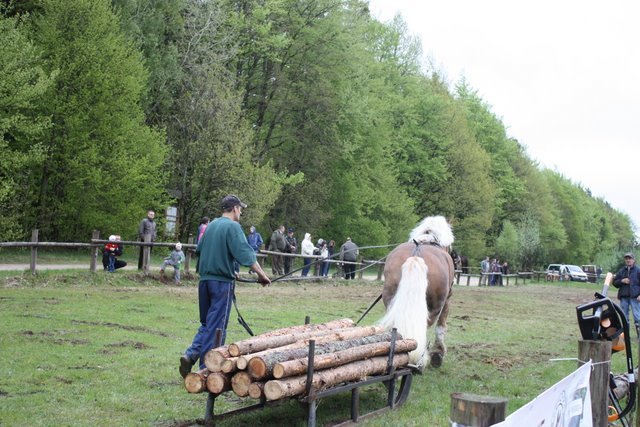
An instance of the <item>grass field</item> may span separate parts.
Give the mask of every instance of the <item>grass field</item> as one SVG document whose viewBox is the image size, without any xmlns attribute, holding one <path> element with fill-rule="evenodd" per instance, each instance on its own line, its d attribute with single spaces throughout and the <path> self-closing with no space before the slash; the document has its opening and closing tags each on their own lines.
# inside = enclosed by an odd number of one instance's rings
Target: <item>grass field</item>
<svg viewBox="0 0 640 427">
<path fill-rule="evenodd" d="M 127 425 L 178 426 L 194 425 L 203 417 L 206 394 L 188 395 L 177 370 L 177 361 L 197 330 L 197 282 L 187 280 L 179 288 L 123 270 L 115 273 L 44 272 L 35 277 L 28 275 L 2 275 L 0 283 L 0 426 L 44 425 L 113 426 Z M 455 286 L 449 322 L 448 351 L 441 369 L 427 369 L 423 375 L 415 377 L 408 402 L 397 410 L 361 423 L 366 426 L 449 426 L 450 393 L 464 392 L 508 398 L 510 414 L 577 367 L 576 361 L 552 362 L 548 359 L 577 357 L 578 329 L 574 307 L 593 298 L 595 285 L 562 283 L 488 288 Z M 239 284 L 236 290 L 240 311 L 256 333 L 303 323 L 307 314 L 314 323 L 341 318 L 357 319 L 381 291 L 381 283 L 373 281 L 352 282 L 333 281 L 276 283 L 266 289 L 252 284 Z M 222 420 L 220 426 L 271 425 L 306 426 L 303 407 L 293 399 L 276 406 Z M 349 417 L 350 393 L 323 400 L 318 409 L 318 426 Z M 362 413 L 384 405 L 385 391 L 380 384 L 365 388 L 361 394 Z M 256 402 L 227 393 L 216 400 L 216 413 Z M 233 312 L 227 342 L 248 337 Z M 362 323 L 371 324 L 381 317 L 383 308 L 380 303 Z M 620 363 L 620 372 L 624 371 L 624 359 Z"/>
</svg>

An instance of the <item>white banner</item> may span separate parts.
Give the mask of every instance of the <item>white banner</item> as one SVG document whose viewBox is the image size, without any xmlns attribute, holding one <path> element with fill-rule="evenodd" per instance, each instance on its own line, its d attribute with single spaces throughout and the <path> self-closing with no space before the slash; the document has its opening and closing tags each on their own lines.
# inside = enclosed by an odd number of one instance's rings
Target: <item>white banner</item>
<svg viewBox="0 0 640 427">
<path fill-rule="evenodd" d="M 507 417 L 505 421 L 494 425 L 494 427 L 516 427 L 527 426 L 536 427 L 540 426 L 549 427 L 592 427 L 591 397 L 589 385 L 592 363 L 588 362 L 544 392 L 530 402 Z"/>
</svg>

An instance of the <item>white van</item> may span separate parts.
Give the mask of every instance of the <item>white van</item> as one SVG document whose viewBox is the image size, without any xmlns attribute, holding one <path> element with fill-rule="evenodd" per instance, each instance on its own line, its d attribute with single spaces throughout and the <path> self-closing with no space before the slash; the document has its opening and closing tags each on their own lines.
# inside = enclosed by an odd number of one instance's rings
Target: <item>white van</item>
<svg viewBox="0 0 640 427">
<path fill-rule="evenodd" d="M 560 280 L 571 281 L 587 282 L 588 278 L 586 273 L 578 266 L 574 265 L 558 264 L 550 264 L 547 269 L 547 278 L 552 277 L 552 278 L 556 277 Z"/>
</svg>

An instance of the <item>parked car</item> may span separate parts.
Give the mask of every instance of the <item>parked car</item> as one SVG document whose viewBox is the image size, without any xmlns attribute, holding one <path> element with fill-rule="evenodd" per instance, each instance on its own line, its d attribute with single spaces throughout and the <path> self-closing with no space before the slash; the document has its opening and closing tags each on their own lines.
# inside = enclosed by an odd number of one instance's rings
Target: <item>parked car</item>
<svg viewBox="0 0 640 427">
<path fill-rule="evenodd" d="M 587 275 L 580 267 L 575 265 L 559 264 L 550 264 L 547 269 L 547 280 L 574 281 L 587 282 Z"/>
<path fill-rule="evenodd" d="M 597 266 L 595 265 L 582 265 L 581 268 L 587 275 L 588 281 L 592 283 L 596 283 L 598 279 L 597 274 Z"/>
</svg>

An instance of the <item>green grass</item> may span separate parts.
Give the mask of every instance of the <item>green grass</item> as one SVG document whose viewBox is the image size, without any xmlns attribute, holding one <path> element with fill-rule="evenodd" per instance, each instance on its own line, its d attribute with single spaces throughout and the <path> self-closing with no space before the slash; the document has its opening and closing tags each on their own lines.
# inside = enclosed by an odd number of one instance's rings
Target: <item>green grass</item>
<svg viewBox="0 0 640 427">
<path fill-rule="evenodd" d="M 123 271 L 114 274 L 56 271 L 32 277 L 27 274 L 0 277 L 0 387 L 0 425 L 77 425 L 82 426 L 147 425 L 163 426 L 188 425 L 203 417 L 206 394 L 189 395 L 184 389 L 177 368 L 178 359 L 191 340 L 197 328 L 197 282 L 187 280 L 182 287 L 167 286 L 154 279 Z M 512 412 L 576 368 L 577 362 L 549 362 L 551 358 L 576 357 L 579 334 L 574 307 L 592 299 L 596 286 L 581 284 L 530 284 L 503 288 L 455 287 L 449 320 L 448 351 L 441 369 L 427 369 L 423 375 L 415 376 L 408 402 L 397 410 L 361 423 L 366 426 L 449 426 L 450 393 L 464 392 L 509 398 L 508 413 Z M 256 333 L 302 323 L 308 314 L 314 323 L 346 317 L 357 319 L 381 291 L 380 282 L 326 282 L 276 283 L 266 289 L 249 283 L 237 285 L 239 309 Z M 218 425 L 229 426 L 264 425 L 305 425 L 303 408 L 293 399 L 280 405 L 226 419 Z M 322 400 L 318 409 L 318 426 L 349 417 L 350 393 L 346 393 Z M 361 393 L 362 413 L 384 405 L 385 392 L 380 384 L 364 388 Z M 227 393 L 216 400 L 216 413 L 256 402 Z M 227 342 L 248 337 L 232 315 Z M 369 325 L 381 317 L 383 309 L 380 303 L 362 322 Z M 624 360 L 616 362 L 617 372 L 624 372 Z"/>
</svg>

